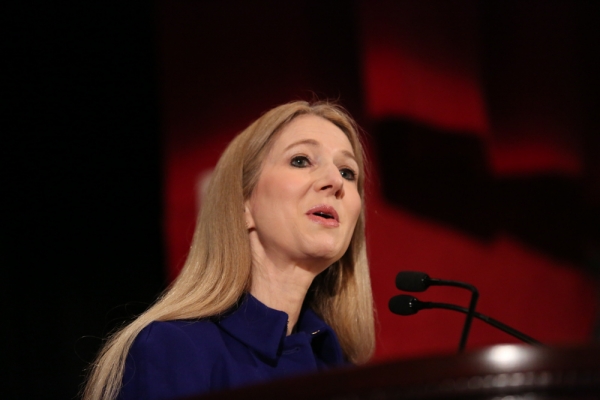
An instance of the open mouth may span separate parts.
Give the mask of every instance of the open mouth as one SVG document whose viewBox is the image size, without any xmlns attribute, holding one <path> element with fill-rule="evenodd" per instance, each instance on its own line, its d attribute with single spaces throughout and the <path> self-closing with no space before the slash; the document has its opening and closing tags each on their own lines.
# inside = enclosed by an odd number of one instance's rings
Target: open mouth
<svg viewBox="0 0 600 400">
<path fill-rule="evenodd" d="M 324 223 L 328 226 L 337 226 L 339 223 L 339 218 L 337 213 L 335 209 L 328 205 L 324 205 L 322 204 L 311 208 L 307 213 L 311 218 L 317 222 L 320 221 Z"/>
<path fill-rule="evenodd" d="M 319 212 L 321 211 L 313 213 L 313 215 L 314 215 L 327 219 L 335 219 L 333 215 L 323 212 Z"/>
</svg>

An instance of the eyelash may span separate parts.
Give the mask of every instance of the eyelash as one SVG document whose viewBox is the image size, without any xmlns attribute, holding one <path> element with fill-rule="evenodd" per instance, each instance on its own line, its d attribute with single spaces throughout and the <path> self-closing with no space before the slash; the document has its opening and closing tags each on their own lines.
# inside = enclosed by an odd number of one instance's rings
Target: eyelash
<svg viewBox="0 0 600 400">
<path fill-rule="evenodd" d="M 300 168 L 306 168 L 312 164 L 307 156 L 303 156 L 299 155 L 300 156 L 295 156 L 291 159 L 290 163 L 293 167 Z M 345 168 L 340 169 L 340 173 L 345 180 L 352 181 L 356 181 L 356 173 L 353 169 L 345 167 Z M 298 161 L 302 161 L 302 165 L 297 164 Z M 351 176 L 346 176 L 348 174 Z"/>
</svg>

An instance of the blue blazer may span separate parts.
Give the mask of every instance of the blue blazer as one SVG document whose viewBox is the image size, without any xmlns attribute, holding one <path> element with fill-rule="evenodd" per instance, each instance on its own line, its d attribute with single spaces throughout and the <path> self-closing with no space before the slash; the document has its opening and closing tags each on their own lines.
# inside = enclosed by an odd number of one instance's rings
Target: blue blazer
<svg viewBox="0 0 600 400">
<path fill-rule="evenodd" d="M 343 354 L 335 332 L 311 310 L 306 308 L 302 310 L 295 333 L 286 337 L 288 317 L 286 313 L 269 308 L 247 293 L 238 307 L 222 317 L 197 320 L 178 320 L 152 323 L 142 330 L 135 340 L 128 354 L 123 380 L 123 386 L 118 399 L 122 400 L 137 399 L 172 399 L 251 384 L 298 374 L 307 373 L 345 364 Z"/>
</svg>

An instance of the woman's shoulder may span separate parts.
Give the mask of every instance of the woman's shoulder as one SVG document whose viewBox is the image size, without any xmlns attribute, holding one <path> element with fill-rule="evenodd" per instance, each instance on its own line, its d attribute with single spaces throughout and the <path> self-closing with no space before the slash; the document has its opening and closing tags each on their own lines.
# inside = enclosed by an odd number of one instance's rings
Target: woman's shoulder
<svg viewBox="0 0 600 400">
<path fill-rule="evenodd" d="M 129 350 L 127 362 L 127 368 L 131 368 L 130 372 L 137 370 L 144 375 L 142 370 L 151 375 L 150 370 L 156 367 L 156 375 L 165 374 L 165 370 L 180 370 L 172 366 L 186 366 L 186 371 L 198 374 L 208 373 L 212 365 L 222 359 L 226 344 L 222 335 L 215 323 L 210 320 L 176 320 L 172 321 L 158 321 L 150 323 L 138 334 Z"/>
<path fill-rule="evenodd" d="M 155 321 L 143 328 L 135 339 L 128 353 L 123 378 L 123 386 L 119 399 L 158 399 L 189 396 L 193 394 L 204 392 L 215 386 L 211 379 L 214 368 L 219 365 L 224 347 L 223 340 L 216 324 L 209 319 L 204 320 L 189 320 Z"/>
<path fill-rule="evenodd" d="M 174 346 L 189 345 L 196 347 L 200 346 L 204 343 L 213 343 L 221 334 L 219 329 L 213 321 L 209 319 L 201 319 L 197 320 L 182 320 L 156 321 L 152 322 L 142 329 L 134 341 L 134 347 L 145 347 L 149 346 L 154 347 L 166 347 L 173 348 Z"/>
</svg>

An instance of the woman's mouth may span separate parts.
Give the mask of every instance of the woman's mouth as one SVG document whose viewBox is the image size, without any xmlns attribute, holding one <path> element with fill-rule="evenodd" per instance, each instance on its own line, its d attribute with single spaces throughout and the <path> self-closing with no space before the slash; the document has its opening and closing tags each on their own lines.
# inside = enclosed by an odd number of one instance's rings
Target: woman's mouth
<svg viewBox="0 0 600 400">
<path fill-rule="evenodd" d="M 339 226 L 339 219 L 338 215 L 336 211 L 333 207 L 325 205 L 319 205 L 314 207 L 313 207 L 306 213 L 310 220 L 321 224 L 330 227 L 335 227 Z"/>
</svg>

